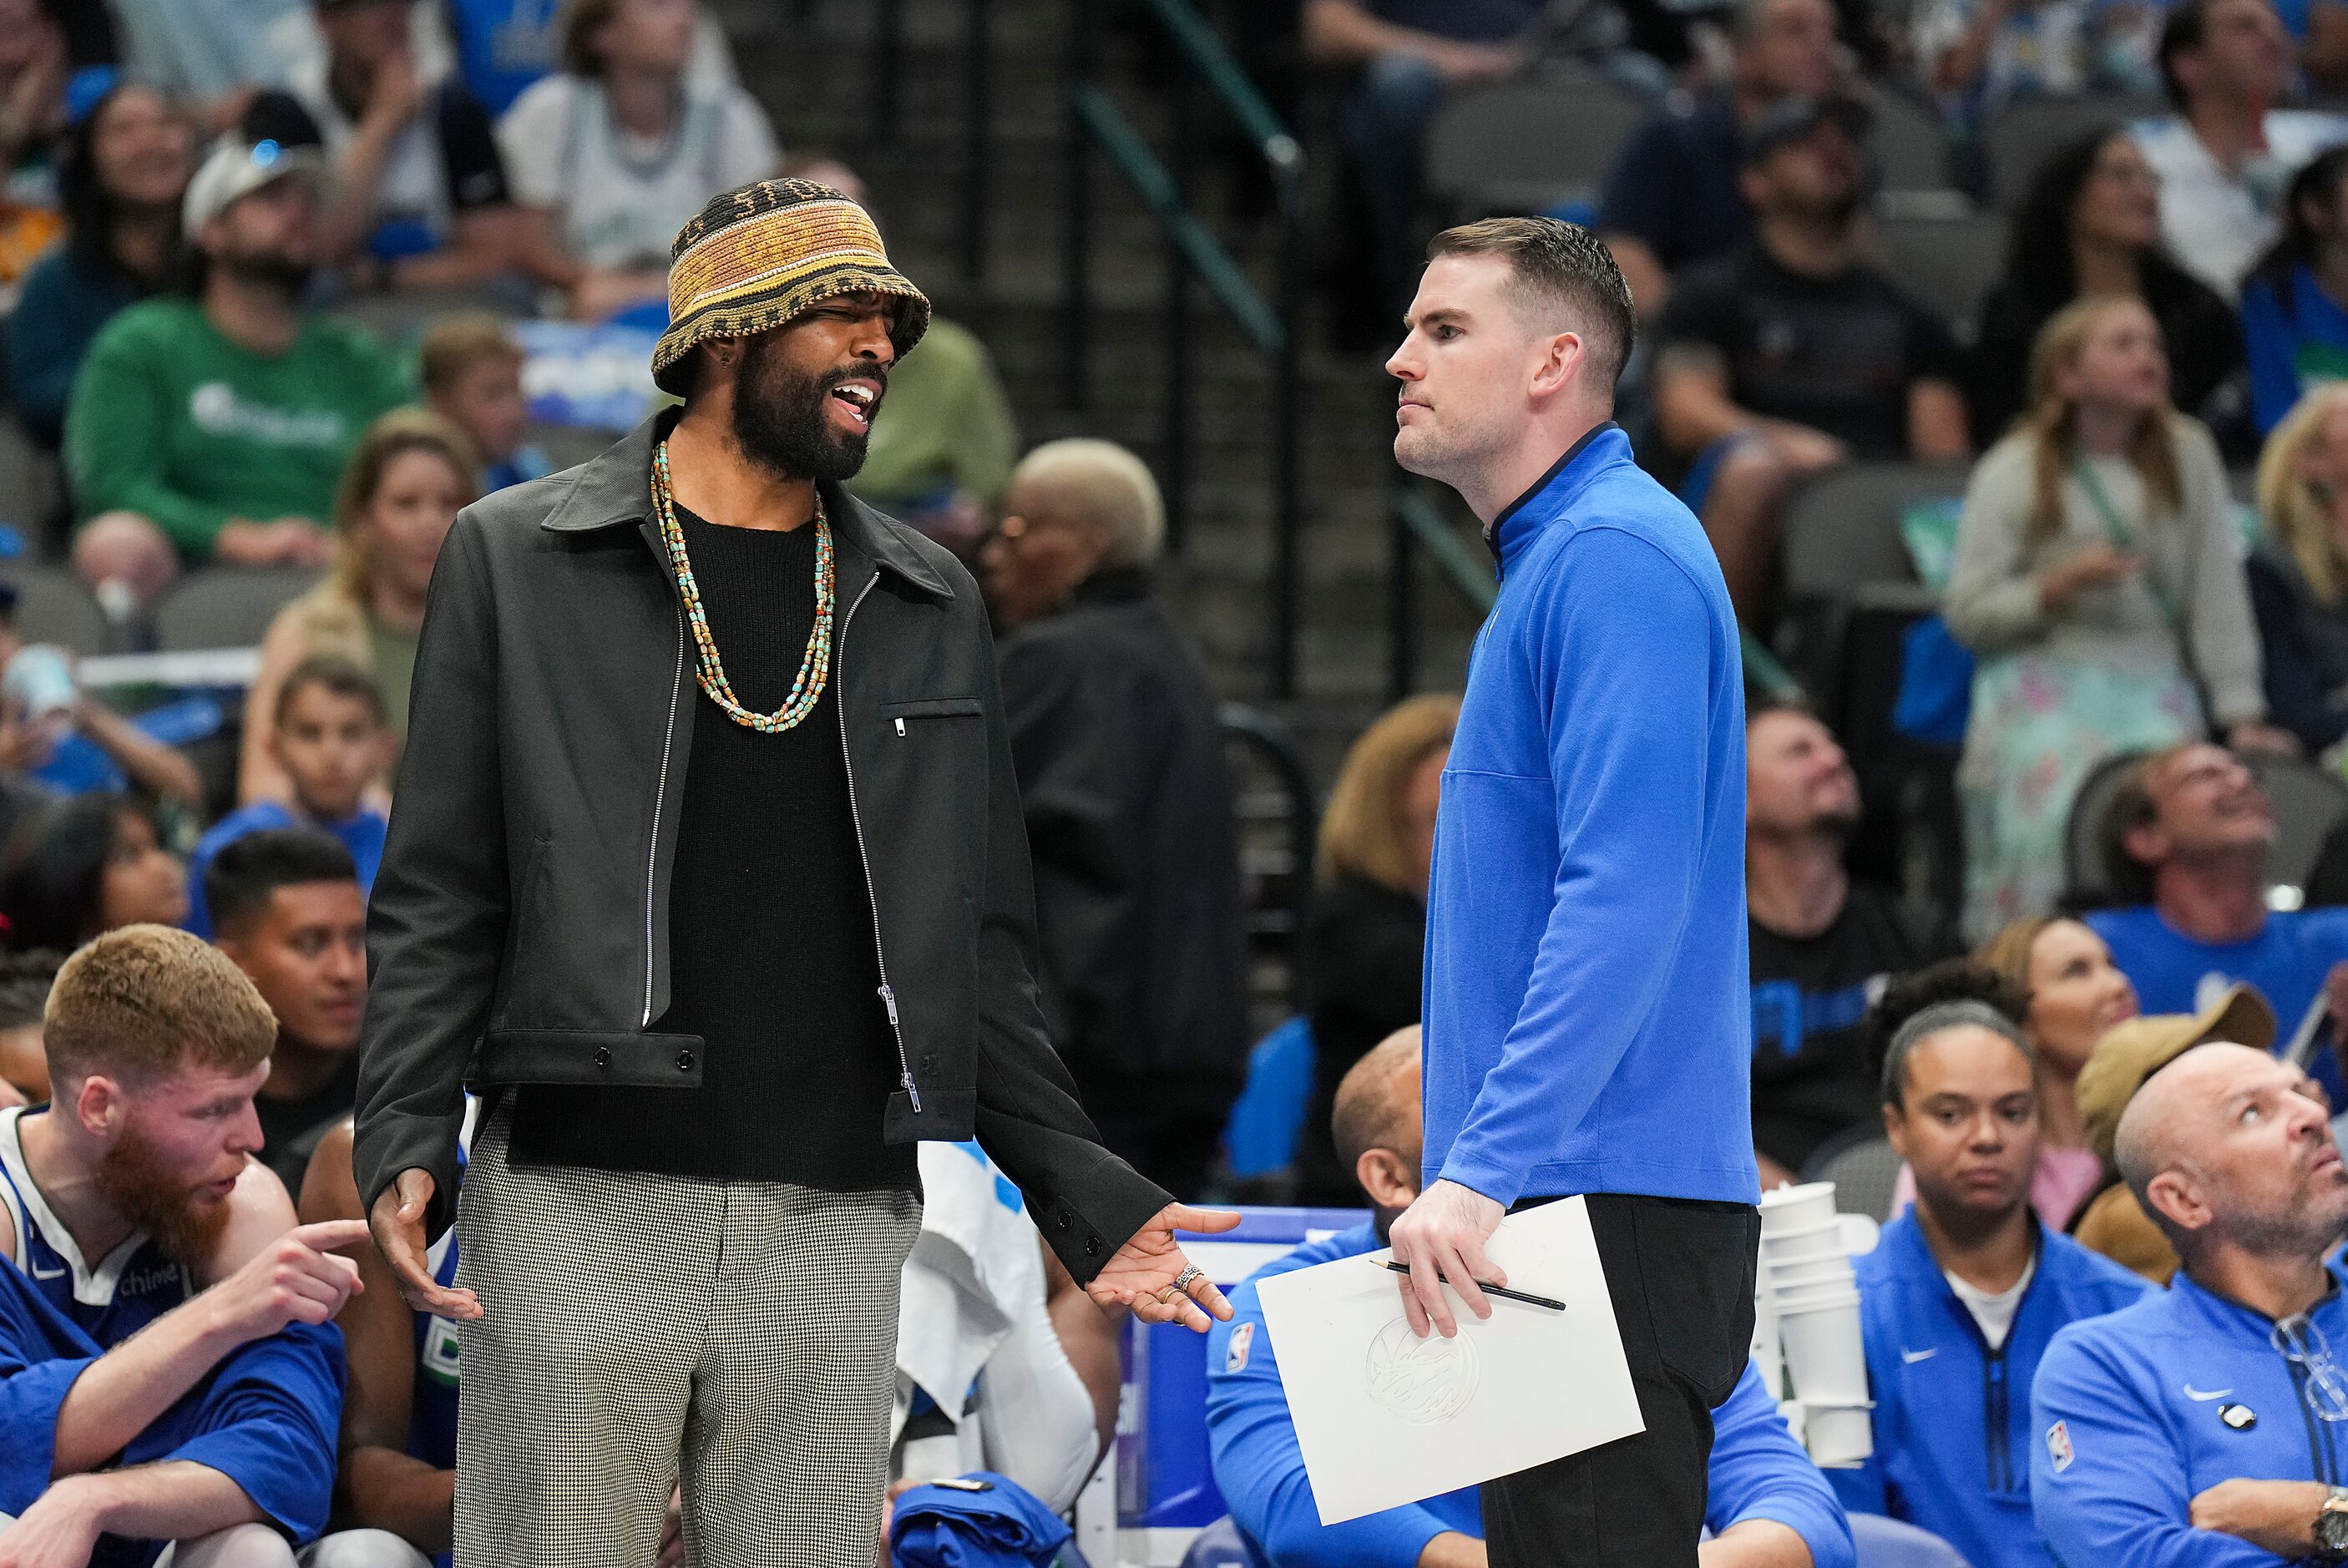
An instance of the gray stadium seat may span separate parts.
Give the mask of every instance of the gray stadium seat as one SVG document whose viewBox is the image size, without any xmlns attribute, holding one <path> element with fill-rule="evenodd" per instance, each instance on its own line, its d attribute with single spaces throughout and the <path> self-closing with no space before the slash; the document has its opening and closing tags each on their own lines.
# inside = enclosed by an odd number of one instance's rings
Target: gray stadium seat
<svg viewBox="0 0 2348 1568">
<path fill-rule="evenodd" d="M 0 520 L 18 529 L 28 545 L 37 547 L 49 525 L 61 515 L 64 506 L 63 483 L 57 457 L 38 448 L 14 417 L 0 416 Z"/>
<path fill-rule="evenodd" d="M 279 609 L 316 584 L 322 573 L 299 568 L 244 568 L 214 566 L 192 573 L 166 595 L 153 616 L 158 645 L 163 652 L 257 645 Z"/>
<path fill-rule="evenodd" d="M 14 626 L 26 643 L 55 644 L 84 656 L 106 654 L 113 649 L 112 627 L 94 597 L 68 568 L 30 563 L 12 563 L 0 568 L 0 576 L 15 585 L 18 593 Z"/>
<path fill-rule="evenodd" d="M 1833 470 L 1805 485 L 1791 500 L 1784 521 L 1786 581 L 1790 593 L 1845 598 L 1861 583 L 1915 582 L 1915 574 L 1898 527 L 1901 512 L 1918 501 L 1962 495 L 1968 470 L 1966 466 L 1865 462 Z"/>
<path fill-rule="evenodd" d="M 525 442 L 538 448 L 549 459 L 552 471 L 558 472 L 583 463 L 601 454 L 619 438 L 619 433 L 574 426 L 533 424 L 527 428 Z"/>
<path fill-rule="evenodd" d="M 2134 752 L 2108 758 L 2091 771 L 2075 796 L 2065 832 L 2065 864 L 2066 892 L 2085 904 L 2108 903 L 2114 894 L 2104 864 L 2103 839 L 2113 799 L 2122 780 L 2145 754 Z"/>
<path fill-rule="evenodd" d="M 2050 151 L 2101 126 L 2120 124 L 2167 111 L 2158 100 L 2111 95 L 2093 96 L 2021 99 L 2005 106 L 1992 118 L 1987 131 L 1991 180 L 1996 204 L 2009 212 L 2018 204 L 2038 166 Z"/>
<path fill-rule="evenodd" d="M 1878 222 L 1887 269 L 1900 284 L 1930 304 L 1958 327 L 1961 338 L 1970 340 L 1982 297 L 2002 273 L 2008 242 L 2008 226 L 2003 217 L 1992 211 L 1949 218 L 1887 216 Z"/>
<path fill-rule="evenodd" d="M 1880 1223 L 1890 1219 L 1894 1189 L 1902 1162 L 1887 1140 L 1878 1137 L 1859 1141 L 1833 1156 L 1809 1175 L 1811 1179 L 1832 1181 L 1836 1186 L 1835 1202 L 1838 1212 L 1868 1215 Z"/>
<path fill-rule="evenodd" d="M 2328 834 L 2348 813 L 2348 787 L 2315 765 L 2300 758 L 2247 755 L 2240 757 L 2267 791 L 2273 808 L 2278 835 L 2268 858 L 2267 875 L 2270 887 L 2303 888 Z M 2110 899 L 2112 892 L 2103 861 L 2103 844 L 2114 798 L 2123 779 L 2143 754 L 2136 753 L 2108 759 L 2092 771 L 2075 799 L 2066 825 L 2065 856 L 2069 892 L 2098 901 Z"/>
<path fill-rule="evenodd" d="M 1900 191 L 1945 190 L 1951 186 L 1947 139 L 1941 119 L 1931 107 L 1901 94 L 1870 87 L 1863 90 L 1874 120 L 1867 141 L 1884 190 Z"/>
<path fill-rule="evenodd" d="M 1574 68 L 1488 87 L 1450 96 L 1429 127 L 1425 168 L 1426 187 L 1439 201 L 1480 211 L 1538 211 L 1568 201 L 1594 199 L 1622 140 L 1654 109 L 1651 102 L 1593 72 Z"/>
</svg>

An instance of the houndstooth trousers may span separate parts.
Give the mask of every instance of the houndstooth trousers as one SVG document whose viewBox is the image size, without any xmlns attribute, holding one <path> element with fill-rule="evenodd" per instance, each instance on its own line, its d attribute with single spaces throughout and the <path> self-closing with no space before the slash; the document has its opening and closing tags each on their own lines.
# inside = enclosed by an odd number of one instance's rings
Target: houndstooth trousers
<svg viewBox="0 0 2348 1568">
<path fill-rule="evenodd" d="M 870 1568 L 875 1560 L 887 1469 L 901 1269 L 920 1229 L 921 1202 L 910 1191 L 836 1192 L 778 1181 L 728 1181 L 507 1162 L 510 1098 L 477 1138 L 458 1201 L 459 1284 L 479 1294 L 485 1315 L 462 1325 L 454 1558 L 459 1568 L 647 1568 L 654 1560 L 671 1486 L 681 1483 L 686 1563 L 703 1568 Z"/>
</svg>

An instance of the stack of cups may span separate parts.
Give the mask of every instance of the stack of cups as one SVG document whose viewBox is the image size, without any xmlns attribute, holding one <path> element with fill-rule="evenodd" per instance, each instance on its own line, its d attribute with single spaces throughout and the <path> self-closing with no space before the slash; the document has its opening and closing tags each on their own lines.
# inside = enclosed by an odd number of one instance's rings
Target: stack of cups
<svg viewBox="0 0 2348 1568">
<path fill-rule="evenodd" d="M 1816 1182 L 1769 1191 L 1761 1202 L 1760 1291 L 1775 1321 L 1785 1364 L 1806 1414 L 1805 1436 L 1814 1460 L 1824 1468 L 1858 1466 L 1872 1454 L 1870 1408 L 1856 1284 L 1843 1223 L 1834 1207 L 1832 1183 Z"/>
</svg>

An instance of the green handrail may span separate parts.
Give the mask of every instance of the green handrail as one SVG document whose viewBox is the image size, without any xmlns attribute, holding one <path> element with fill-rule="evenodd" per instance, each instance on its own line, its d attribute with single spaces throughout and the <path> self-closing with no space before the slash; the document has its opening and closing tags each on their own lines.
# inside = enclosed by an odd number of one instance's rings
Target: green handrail
<svg viewBox="0 0 2348 1568">
<path fill-rule="evenodd" d="M 1170 171 L 1150 149 L 1144 138 L 1105 93 L 1090 83 L 1078 83 L 1073 90 L 1074 108 L 1081 124 L 1126 181 L 1150 210 L 1193 273 L 1257 346 L 1269 355 L 1280 355 L 1287 342 L 1287 326 L 1280 313 L 1262 296 L 1228 249 L 1189 211 Z"/>
<path fill-rule="evenodd" d="M 1739 626 L 1744 666 L 1748 678 L 1762 687 L 1773 701 L 1798 701 L 1806 699 L 1807 694 L 1797 677 L 1750 631 Z"/>
<path fill-rule="evenodd" d="M 1188 56 L 1197 74 L 1256 146 L 1275 171 L 1289 172 L 1302 170 L 1303 149 L 1202 13 L 1186 0 L 1145 0 L 1177 46 Z"/>
</svg>

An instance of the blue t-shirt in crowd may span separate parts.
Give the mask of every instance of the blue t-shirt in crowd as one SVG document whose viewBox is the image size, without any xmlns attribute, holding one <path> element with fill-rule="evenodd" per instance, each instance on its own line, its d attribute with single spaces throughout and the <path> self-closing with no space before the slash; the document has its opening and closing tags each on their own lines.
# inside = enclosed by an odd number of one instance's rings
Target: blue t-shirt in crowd
<svg viewBox="0 0 2348 1568">
<path fill-rule="evenodd" d="M 366 808 L 350 819 L 337 823 L 312 822 L 276 799 L 262 799 L 247 805 L 223 818 L 200 839 L 188 862 L 189 913 L 183 925 L 191 933 L 210 941 L 214 935 L 205 892 L 205 875 L 213 858 L 228 844 L 252 832 L 302 826 L 317 827 L 342 841 L 353 855 L 363 896 L 370 892 L 382 859 L 386 831 L 386 818 Z"/>
<path fill-rule="evenodd" d="M 1526 32 L 1546 9 L 1546 0 L 1371 0 L 1365 9 L 1389 23 L 1457 41 L 1488 43 L 1507 42 Z"/>
<path fill-rule="evenodd" d="M 1739 188 L 1741 130 L 1732 98 L 1724 94 L 1691 99 L 1678 97 L 1627 138 L 1606 181 L 1594 226 L 1601 232 L 1625 233 L 1644 242 L 1666 269 L 1673 270 L 1726 253 L 1748 230 L 1749 215 Z"/>
<path fill-rule="evenodd" d="M 2032 1511 L 2030 1390 L 2047 1346 L 2063 1326 L 2129 1306 L 2150 1288 L 2145 1280 L 2037 1222 L 2034 1269 L 1999 1349 L 1992 1352 L 1976 1321 L 1948 1282 L 1912 1208 L 1885 1225 L 1877 1248 L 1856 1261 L 1875 1451 L 1860 1467 L 1830 1472 L 1835 1490 L 1848 1510 L 1905 1520 L 1951 1542 L 1972 1564 L 2054 1568 Z"/>
<path fill-rule="evenodd" d="M 1326 1527 L 1319 1520 L 1258 1294 L 1261 1280 L 1315 1264 L 1367 1254 L 1384 1245 L 1371 1222 L 1306 1243 L 1266 1265 L 1230 1293 L 1232 1319 L 1210 1328 L 1207 1416 L 1212 1474 L 1236 1523 L 1277 1568 L 1413 1568 L 1429 1540 L 1447 1531 L 1482 1539 L 1478 1489 L 1470 1487 Z M 1749 1365 L 1735 1388 L 1714 1414 L 1715 1436 L 1709 1461 L 1705 1526 L 1716 1534 L 1745 1520 L 1764 1519 L 1785 1524 L 1804 1540 L 1815 1568 L 1853 1568 L 1855 1553 L 1848 1522 L 1821 1473 L 1792 1437 L 1756 1367 Z"/>
<path fill-rule="evenodd" d="M 2271 1319 L 2205 1289 L 2181 1272 L 2167 1291 L 2153 1291 L 2122 1312 L 2072 1325 L 2054 1336 L 2032 1390 L 2031 1491 L 2036 1520 L 2058 1562 L 2094 1568 L 2277 1568 L 2281 1559 L 2237 1537 L 2192 1528 L 2190 1501 L 2220 1481 L 2240 1478 L 2348 1484 L 2348 1431 L 2317 1417 L 2305 1374 L 2272 1343 Z M 2308 1314 L 2315 1328 L 2332 1346 L 2348 1346 L 2348 1304 L 2335 1277 L 2330 1295 Z"/>
<path fill-rule="evenodd" d="M 2348 378 L 2348 314 L 2324 292 L 2306 266 L 2295 266 L 2281 289 L 2267 276 L 2253 277 L 2243 288 L 2240 309 L 2250 380 L 2252 416 L 2260 435 L 2271 433 L 2305 392 L 2322 383 Z"/>
<path fill-rule="evenodd" d="M 2259 935 L 2243 942 L 2214 945 L 2175 932 L 2151 905 L 2091 913 L 2085 921 L 2109 944 L 2116 964 L 2132 981 L 2146 1014 L 2196 1013 L 2227 985 L 2241 981 L 2257 988 L 2275 1011 L 2281 1040 L 2288 1042 L 2320 994 L 2333 965 L 2348 959 L 2348 907 L 2270 913 Z"/>
<path fill-rule="evenodd" d="M 458 72 L 468 91 L 494 118 L 501 115 L 528 87 L 558 67 L 560 50 L 556 21 L 563 0 L 445 0 L 445 12 L 454 44 Z"/>
<path fill-rule="evenodd" d="M 1611 422 L 1593 430 L 1490 526 L 1503 571 L 1496 603 L 1476 640 L 1437 815 L 1424 968 L 1425 1170 L 1509 1205 L 1522 1198 L 1603 1191 L 1750 1203 L 1759 1198 L 1750 1111 L 1751 1014 L 1744 882 L 1745 773 L 1743 664 L 1737 626 L 1715 556 L 1693 513 L 1634 463 L 1628 437 Z"/>
</svg>

